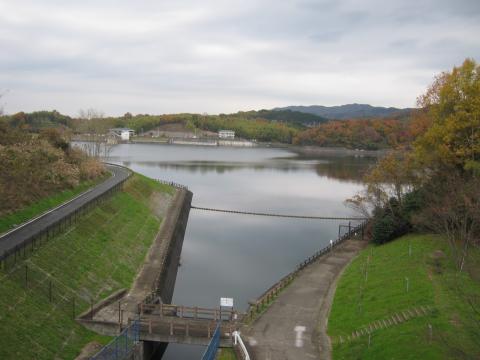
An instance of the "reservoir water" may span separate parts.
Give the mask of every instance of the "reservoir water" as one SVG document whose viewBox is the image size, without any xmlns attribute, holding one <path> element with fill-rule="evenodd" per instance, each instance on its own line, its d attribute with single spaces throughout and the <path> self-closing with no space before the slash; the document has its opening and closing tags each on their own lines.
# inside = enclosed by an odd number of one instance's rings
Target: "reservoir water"
<svg viewBox="0 0 480 360">
<path fill-rule="evenodd" d="M 150 177 L 172 181 L 186 185 L 194 193 L 192 204 L 203 207 L 289 214 L 329 216 L 359 216 L 344 205 L 344 200 L 362 189 L 361 178 L 370 165 L 376 162 L 374 158 L 346 156 L 321 156 L 305 158 L 283 149 L 183 146 L 151 144 L 122 144 L 114 147 L 110 155 L 110 161 L 127 166 L 133 170 Z M 237 309 L 246 310 L 249 300 L 257 297 L 280 278 L 294 269 L 297 264 L 338 236 L 339 225 L 349 222 L 278 218 L 208 212 L 192 209 L 190 213 L 173 300 L 175 304 L 190 306 L 218 307 L 220 297 L 232 297 Z M 162 359 L 200 359 L 204 347 L 170 344 Z"/>
</svg>

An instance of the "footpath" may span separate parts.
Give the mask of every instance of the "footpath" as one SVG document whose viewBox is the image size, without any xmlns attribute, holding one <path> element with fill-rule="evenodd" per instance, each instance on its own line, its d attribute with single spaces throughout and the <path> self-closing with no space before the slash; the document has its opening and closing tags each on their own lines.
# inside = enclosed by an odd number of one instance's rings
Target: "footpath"
<svg viewBox="0 0 480 360">
<path fill-rule="evenodd" d="M 333 299 L 337 281 L 345 268 L 361 249 L 367 245 L 367 241 L 355 239 L 349 239 L 336 246 L 333 251 L 326 254 L 304 269 L 286 289 L 282 291 L 272 305 L 252 324 L 242 330 L 242 337 L 246 340 L 253 359 L 258 360 L 294 360 L 331 359 L 331 347 L 327 332 L 328 317 Z"/>
</svg>

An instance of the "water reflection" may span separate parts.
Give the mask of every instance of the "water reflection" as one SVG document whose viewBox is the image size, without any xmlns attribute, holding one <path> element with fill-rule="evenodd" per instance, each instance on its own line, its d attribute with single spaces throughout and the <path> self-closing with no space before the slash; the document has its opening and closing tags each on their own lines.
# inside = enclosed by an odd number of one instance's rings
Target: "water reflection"
<svg viewBox="0 0 480 360">
<path fill-rule="evenodd" d="M 320 176 L 343 181 L 352 181 L 361 183 L 364 176 L 371 165 L 375 164 L 377 158 L 346 156 L 335 156 L 313 159 L 305 159 L 297 157 L 287 159 L 279 158 L 261 162 L 254 162 L 246 161 L 240 162 L 208 161 L 135 161 L 136 164 L 147 167 L 155 167 L 161 170 L 174 171 L 186 171 L 194 174 L 199 173 L 204 174 L 210 172 L 221 174 L 238 171 L 244 169 L 252 169 L 257 171 L 268 170 L 273 170 L 287 173 L 302 170 L 313 170 Z M 110 160 L 114 162 L 120 162 L 123 158 L 111 156 Z M 130 166 L 132 161 L 123 161 L 124 166 Z"/>
<path fill-rule="evenodd" d="M 194 193 L 193 203 L 197 206 L 290 214 L 328 216 L 348 216 L 355 215 L 343 205 L 343 201 L 361 189 L 361 179 L 365 170 L 376 160 L 368 158 L 325 156 L 313 158 L 302 158 L 283 149 L 242 148 L 208 148 L 167 145 L 126 144 L 115 146 L 110 161 L 123 164 L 149 177 L 166 179 L 187 185 Z M 192 210 L 189 218 L 173 300 L 175 303 L 192 306 L 217 307 L 220 297 L 233 297 L 237 308 L 245 311 L 249 300 L 256 297 L 307 257 L 337 236 L 340 222 L 260 217 L 206 212 Z M 199 359 L 203 349 L 170 344 L 163 359 Z"/>
</svg>

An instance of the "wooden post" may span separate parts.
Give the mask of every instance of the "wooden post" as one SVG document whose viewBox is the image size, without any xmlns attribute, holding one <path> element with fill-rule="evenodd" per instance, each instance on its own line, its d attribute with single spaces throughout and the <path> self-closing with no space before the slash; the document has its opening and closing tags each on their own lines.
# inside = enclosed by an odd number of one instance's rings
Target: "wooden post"
<svg viewBox="0 0 480 360">
<path fill-rule="evenodd" d="M 174 321 L 170 320 L 170 336 L 173 336 L 174 335 L 173 322 Z"/>
<path fill-rule="evenodd" d="M 189 334 L 189 323 L 187 320 L 186 327 L 186 335 L 188 338 Z"/>
</svg>

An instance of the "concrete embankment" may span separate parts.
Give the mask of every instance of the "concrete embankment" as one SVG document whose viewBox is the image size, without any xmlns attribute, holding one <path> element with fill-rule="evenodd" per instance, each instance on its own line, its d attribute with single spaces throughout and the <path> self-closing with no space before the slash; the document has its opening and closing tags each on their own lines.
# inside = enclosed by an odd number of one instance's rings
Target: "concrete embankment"
<svg viewBox="0 0 480 360">
<path fill-rule="evenodd" d="M 341 147 L 330 147 L 308 146 L 287 146 L 286 149 L 303 156 L 319 156 L 323 155 L 336 156 L 356 156 L 379 157 L 383 157 L 391 151 L 390 149 L 374 150 L 349 149 Z"/>
<path fill-rule="evenodd" d="M 164 303 L 170 303 L 173 295 L 179 262 L 193 194 L 185 189 L 177 189 L 163 220 L 159 230 L 146 256 L 145 261 L 136 278 L 130 290 L 119 291 L 80 316 L 78 321 L 88 328 L 100 334 L 112 336 L 117 335 L 120 328 L 127 325 L 129 319 L 134 319 L 138 312 L 138 304 L 152 294 L 159 296 Z M 143 345 L 143 358 L 149 358 L 149 353 L 160 352 L 165 349 L 166 344 L 152 343 Z"/>
<path fill-rule="evenodd" d="M 326 333 L 326 325 L 337 281 L 343 270 L 362 248 L 366 246 L 367 242 L 355 239 L 348 239 L 335 247 L 333 251 L 327 253 L 301 271 L 294 281 L 280 293 L 272 305 L 251 325 L 243 328 L 243 335 L 248 341 L 251 354 L 253 358 L 258 360 L 269 359 L 281 360 L 294 359 L 298 360 L 315 359 L 329 359 L 331 351 L 329 339 Z"/>
</svg>

